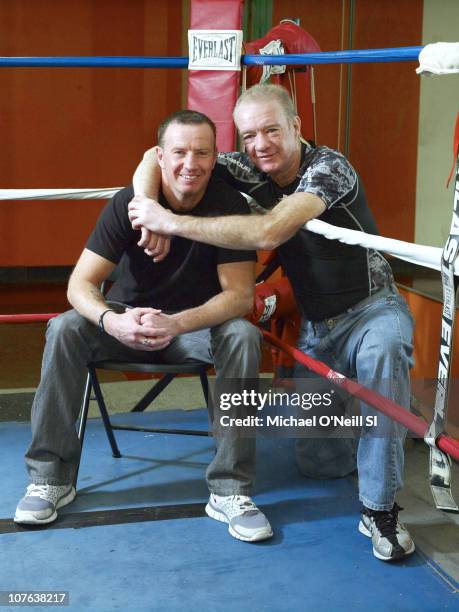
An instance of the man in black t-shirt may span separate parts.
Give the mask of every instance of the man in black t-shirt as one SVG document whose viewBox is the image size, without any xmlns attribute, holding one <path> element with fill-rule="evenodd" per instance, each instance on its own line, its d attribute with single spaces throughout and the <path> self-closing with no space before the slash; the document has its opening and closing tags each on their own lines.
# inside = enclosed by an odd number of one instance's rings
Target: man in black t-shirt
<svg viewBox="0 0 459 612">
<path fill-rule="evenodd" d="M 25 457 L 32 483 L 16 509 L 15 522 L 27 524 L 44 524 L 57 519 L 57 509 L 71 502 L 76 494 L 73 484 L 79 459 L 80 446 L 75 427 L 83 394 L 86 362 L 103 360 L 142 361 L 177 363 L 196 360 L 215 365 L 218 386 L 225 384 L 234 392 L 245 389 L 250 380 L 257 378 L 260 356 L 260 331 L 242 317 L 250 311 L 253 303 L 255 254 L 251 251 L 220 248 L 182 238 L 173 238 L 168 258 L 154 262 L 138 244 L 142 234 L 132 228 L 128 218 L 128 204 L 134 195 L 131 187 L 118 192 L 102 213 L 69 280 L 68 297 L 74 309 L 52 320 L 48 329 L 40 383 L 34 401 L 32 413 L 32 441 Z M 164 120 L 158 131 L 158 158 L 161 169 L 162 191 L 160 198 L 162 205 L 178 214 L 190 212 L 200 217 L 248 213 L 246 201 L 237 191 L 210 175 L 216 161 L 215 126 L 204 114 L 182 110 Z M 268 521 L 249 497 L 255 470 L 255 438 L 236 427 L 217 428 L 215 456 L 206 472 L 210 496 L 205 512 L 213 518 L 228 523 L 231 535 L 245 541 L 257 541 L 271 537 L 272 531 Z M 105 298 L 98 289 L 118 265 L 117 280 Z"/>
<path fill-rule="evenodd" d="M 277 248 L 283 268 L 291 283 L 302 319 L 298 348 L 306 354 L 325 363 L 331 368 L 357 380 L 408 409 L 410 405 L 409 370 L 412 364 L 412 319 L 405 302 L 396 289 L 389 264 L 381 254 L 373 250 L 339 243 L 314 234 L 302 228 L 306 222 L 316 217 L 339 226 L 377 234 L 377 229 L 357 173 L 341 153 L 322 146 L 311 146 L 300 138 L 300 120 L 285 89 L 273 85 L 256 85 L 241 95 L 233 115 L 247 153 L 227 153 L 219 156 L 215 174 L 253 198 L 255 210 L 264 214 L 200 220 L 189 216 L 178 216 L 161 208 L 153 199 L 157 193 L 158 177 L 154 152 L 147 152 L 134 178 L 136 197 L 129 206 L 132 226 L 164 235 L 182 236 L 225 247 L 271 249 Z M 365 424 L 361 432 L 357 455 L 360 499 L 363 505 L 358 531 L 372 538 L 374 555 L 379 559 L 392 560 L 411 554 L 415 547 L 408 532 L 399 520 L 395 494 L 403 485 L 404 442 L 405 430 L 395 422 L 362 402 L 361 411 Z M 329 429 L 323 428 L 318 439 L 301 438 L 296 443 L 297 462 L 302 472 L 311 477 L 343 476 L 355 468 L 354 443 L 350 438 L 331 438 Z M 157 254 L 162 250 L 155 247 L 157 237 L 144 234 L 142 242 L 148 252 Z M 307 377 L 306 369 L 298 365 L 295 372 L 296 378 Z"/>
</svg>

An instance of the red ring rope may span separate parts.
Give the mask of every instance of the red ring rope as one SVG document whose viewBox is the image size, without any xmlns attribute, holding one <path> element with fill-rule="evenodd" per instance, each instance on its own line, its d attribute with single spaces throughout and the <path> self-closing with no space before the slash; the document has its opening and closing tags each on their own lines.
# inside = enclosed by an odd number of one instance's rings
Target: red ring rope
<svg viewBox="0 0 459 612">
<path fill-rule="evenodd" d="M 331 369 L 325 364 L 306 355 L 299 350 L 283 342 L 269 332 L 262 330 L 265 340 L 291 356 L 297 361 L 323 377 L 334 383 L 404 426 L 423 439 L 428 429 L 428 425 L 425 420 L 409 412 L 394 402 L 345 377 L 341 374 Z M 37 322 L 46 322 L 60 313 L 48 313 L 46 314 L 20 314 L 0 315 L 0 323 L 9 323 L 15 324 Z M 438 448 L 448 454 L 459 462 L 459 441 L 442 432 L 436 441 Z"/>
<path fill-rule="evenodd" d="M 0 323 L 19 324 L 23 323 L 42 322 L 46 322 L 55 317 L 60 313 L 46 313 L 44 314 L 10 314 L 0 315 Z"/>
<path fill-rule="evenodd" d="M 409 412 L 394 402 L 345 377 L 341 374 L 331 369 L 325 364 L 306 355 L 299 350 L 283 342 L 269 332 L 262 330 L 264 338 L 271 344 L 282 350 L 291 356 L 297 361 L 323 377 L 329 379 L 334 383 L 396 421 L 400 423 L 422 439 L 428 430 L 428 425 L 425 420 Z M 456 460 L 459 460 L 459 442 L 442 432 L 436 441 L 437 446 Z"/>
</svg>

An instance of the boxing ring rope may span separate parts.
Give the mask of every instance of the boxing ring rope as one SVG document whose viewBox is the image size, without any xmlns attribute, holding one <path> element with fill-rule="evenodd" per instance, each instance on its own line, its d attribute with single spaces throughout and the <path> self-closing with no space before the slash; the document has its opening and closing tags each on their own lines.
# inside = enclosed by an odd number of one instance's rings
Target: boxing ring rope
<svg viewBox="0 0 459 612">
<path fill-rule="evenodd" d="M 441 271 L 442 248 L 416 244 L 366 233 L 361 231 L 343 228 L 332 225 L 318 219 L 313 219 L 305 224 L 305 229 L 330 239 L 337 240 L 348 245 L 359 245 L 363 247 L 385 252 L 393 256 L 408 262 Z M 91 199 L 102 199 L 111 197 L 123 187 L 116 188 L 86 189 L 0 189 L 0 201 L 17 200 L 28 200 Z M 455 261 L 455 275 L 459 276 L 459 261 Z"/>
<path fill-rule="evenodd" d="M 57 68 L 104 68 L 108 67 L 125 68 L 188 68 L 188 57 L 152 57 L 130 56 L 69 56 L 55 57 L 49 56 L 27 57 L 6 57 L 2 56 L 0 59 L 0 67 L 34 67 Z"/>
<path fill-rule="evenodd" d="M 312 53 L 281 55 L 242 55 L 242 64 L 246 66 L 265 65 L 297 65 L 349 63 L 390 62 L 410 61 L 417 60 L 424 46 L 411 46 L 407 47 Z M 69 56 L 57 57 L 0 57 L 0 67 L 111 67 L 134 68 L 188 68 L 188 57 L 147 57 L 123 56 L 73 57 Z"/>
<path fill-rule="evenodd" d="M 429 426 L 424 419 L 411 413 L 391 400 L 351 380 L 332 369 L 326 364 L 306 355 L 299 350 L 287 344 L 268 331 L 262 330 L 264 339 L 294 358 L 298 362 L 307 367 L 312 371 L 329 380 L 334 384 L 344 389 L 350 394 L 357 397 L 399 423 L 423 439 Z M 436 441 L 439 448 L 457 460 L 459 460 L 459 441 L 442 432 Z"/>
<path fill-rule="evenodd" d="M 29 314 L 14 314 L 0 315 L 0 324 L 20 324 L 24 323 L 47 322 L 51 319 L 59 315 L 60 313 L 33 313 Z"/>
<path fill-rule="evenodd" d="M 305 224 L 305 229 L 320 235 L 332 240 L 337 240 L 345 244 L 352 245 L 358 245 L 363 247 L 385 252 L 397 258 L 418 265 L 441 271 L 442 248 L 416 244 L 366 233 L 361 231 L 348 229 L 332 225 L 318 219 L 313 219 Z M 459 276 L 459 261 L 455 261 L 454 273 Z"/>
<path fill-rule="evenodd" d="M 425 437 L 428 430 L 427 422 L 409 412 L 399 405 L 332 370 L 328 366 L 305 355 L 297 349 L 283 342 L 268 332 L 262 331 L 266 340 L 315 372 L 341 386 L 349 392 L 403 425 L 419 436 Z M 356 63 L 406 61 L 418 60 L 420 52 L 426 47 L 418 46 L 389 49 L 382 49 L 330 52 L 272 56 L 248 55 L 242 57 L 242 64 L 247 66 L 264 64 L 273 65 L 303 65 L 321 63 Z M 329 239 L 337 239 L 348 244 L 359 244 L 364 247 L 382 250 L 417 264 L 421 263 L 437 270 L 441 269 L 441 249 L 421 246 L 350 230 L 344 230 L 317 220 L 312 220 L 305 225 L 308 230 L 322 235 Z M 119 67 L 128 68 L 187 68 L 189 58 L 101 57 L 0 57 L 0 67 Z M 99 198 L 110 197 L 115 189 L 106 190 L 92 189 L 81 189 L 77 190 L 0 190 L 0 199 L 30 199 Z M 41 314 L 0 315 L 0 323 L 23 323 L 47 321 L 58 313 Z M 442 432 L 435 440 L 437 447 L 459 461 L 459 442 Z M 454 273 L 459 274 L 455 266 Z"/>
<path fill-rule="evenodd" d="M 73 199 L 108 199 L 112 197 L 124 187 L 115 187 L 113 188 L 95 188 L 73 189 L 69 188 L 65 189 L 0 189 L 0 201 L 15 200 L 50 200 Z"/>
</svg>

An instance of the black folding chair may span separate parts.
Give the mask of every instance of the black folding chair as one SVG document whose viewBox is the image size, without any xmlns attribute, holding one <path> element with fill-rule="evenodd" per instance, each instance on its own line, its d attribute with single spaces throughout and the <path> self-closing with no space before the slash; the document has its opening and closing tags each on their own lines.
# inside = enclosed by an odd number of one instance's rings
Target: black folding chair
<svg viewBox="0 0 459 612">
<path fill-rule="evenodd" d="M 111 448 L 113 457 L 117 458 L 121 457 L 113 430 L 120 430 L 206 436 L 211 435 L 208 431 L 201 431 L 181 429 L 172 429 L 141 427 L 128 424 L 121 424 L 115 425 L 111 423 L 97 374 L 97 370 L 109 370 L 114 371 L 144 373 L 156 375 L 160 375 L 159 379 L 153 386 L 135 405 L 131 412 L 143 412 L 166 388 L 176 376 L 185 374 L 199 376 L 206 406 L 209 407 L 208 395 L 209 391 L 207 372 L 211 365 L 198 361 L 191 361 L 181 364 L 155 364 L 143 362 L 127 362 L 110 360 L 87 363 L 88 374 L 86 382 L 78 429 L 78 435 L 82 449 L 83 445 L 90 400 L 95 399 L 97 403 Z M 109 285 L 116 281 L 119 273 L 118 266 L 101 286 L 101 292 L 105 294 Z M 75 477 L 75 486 L 77 481 L 79 465 Z M 94 398 L 92 398 L 92 391 L 94 391 Z"/>
<path fill-rule="evenodd" d="M 96 370 L 106 370 L 155 374 L 161 374 L 160 378 L 136 404 L 130 412 L 142 412 L 158 397 L 177 375 L 190 375 L 199 376 L 206 406 L 209 406 L 208 397 L 208 382 L 207 371 L 210 365 L 196 360 L 183 364 L 158 364 L 116 361 L 100 361 L 87 364 L 88 371 L 79 423 L 78 432 L 81 448 L 83 447 L 84 438 L 89 408 L 90 400 L 95 399 L 97 403 L 111 448 L 113 457 L 120 458 L 121 456 L 113 430 L 119 430 L 205 436 L 211 435 L 208 431 L 181 429 L 172 429 L 149 427 L 144 427 L 128 424 L 113 424 L 110 419 Z M 75 485 L 78 477 L 78 469 L 75 478 Z"/>
</svg>

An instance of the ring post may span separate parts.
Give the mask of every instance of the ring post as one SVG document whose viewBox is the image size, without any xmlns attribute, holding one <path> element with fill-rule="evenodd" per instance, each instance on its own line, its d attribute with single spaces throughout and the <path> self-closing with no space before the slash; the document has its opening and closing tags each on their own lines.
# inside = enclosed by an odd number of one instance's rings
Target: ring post
<svg viewBox="0 0 459 612">
<path fill-rule="evenodd" d="M 456 166 L 456 177 L 454 193 L 452 222 L 449 236 L 443 250 L 441 271 L 443 291 L 443 302 L 438 373 L 433 420 L 424 438 L 430 449 L 430 462 L 429 467 L 431 492 L 437 508 L 442 510 L 459 513 L 459 509 L 453 497 L 451 489 L 451 459 L 437 447 L 437 439 L 444 430 L 447 415 L 454 328 L 456 305 L 456 290 L 457 286 L 454 275 L 454 264 L 459 255 L 459 146 L 455 146 Z M 456 127 L 459 122 L 459 114 L 457 115 Z"/>
</svg>

